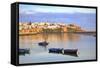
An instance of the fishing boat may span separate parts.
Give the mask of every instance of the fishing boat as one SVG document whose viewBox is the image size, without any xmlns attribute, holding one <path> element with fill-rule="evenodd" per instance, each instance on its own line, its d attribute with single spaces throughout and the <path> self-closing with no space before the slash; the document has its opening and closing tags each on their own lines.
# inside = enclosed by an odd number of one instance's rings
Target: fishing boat
<svg viewBox="0 0 100 68">
<path fill-rule="evenodd" d="M 39 42 L 38 45 L 43 46 L 47 46 L 49 43 L 45 41 L 41 42 Z"/>
<path fill-rule="evenodd" d="M 19 55 L 23 55 L 28 54 L 30 53 L 30 49 L 19 49 Z"/>
<path fill-rule="evenodd" d="M 64 49 L 56 48 L 50 48 L 49 51 L 49 53 L 62 53 L 62 50 Z"/>
<path fill-rule="evenodd" d="M 49 53 L 59 53 L 60 54 L 73 56 L 78 57 L 78 49 L 69 49 L 57 48 L 50 48 L 49 51 Z"/>
<path fill-rule="evenodd" d="M 78 57 L 78 49 L 65 49 L 63 51 L 62 49 L 62 53 L 65 55 L 68 55 Z"/>
</svg>

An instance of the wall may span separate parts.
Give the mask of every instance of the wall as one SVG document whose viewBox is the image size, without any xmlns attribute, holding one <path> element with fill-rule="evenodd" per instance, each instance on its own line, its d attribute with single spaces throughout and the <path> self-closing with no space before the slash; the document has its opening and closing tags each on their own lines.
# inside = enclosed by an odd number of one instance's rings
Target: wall
<svg viewBox="0 0 100 68">
<path fill-rule="evenodd" d="M 0 5 L 0 68 L 16 68 L 16 67 L 10 64 L 10 4 L 16 1 L 16 0 L 1 0 Z M 54 3 L 60 4 L 79 5 L 94 6 L 98 6 L 98 10 L 100 11 L 100 0 L 21 0 L 19 1 L 32 2 L 36 2 L 43 3 L 41 2 L 46 3 L 52 3 L 56 4 Z M 22 66 L 18 68 L 30 68 L 34 67 L 39 68 L 62 68 L 60 67 L 67 68 L 65 67 L 70 68 L 76 67 L 79 68 L 99 68 L 99 63 L 100 61 L 96 62 L 88 62 L 76 63 L 58 64 L 45 65 L 41 65 L 37 66 L 39 65 L 31 66 Z M 99 29 L 100 29 L 99 25 L 100 26 L 99 19 L 98 24 L 98 29 Z M 98 46 L 98 51 L 100 51 L 99 48 L 100 50 L 100 46 Z M 100 13 L 98 13 L 98 18 L 100 17 Z M 98 36 L 99 34 L 100 36 L 100 31 L 98 30 Z M 98 54 L 99 56 L 100 54 L 100 53 Z M 100 38 L 98 38 L 99 39 L 100 41 Z M 17 0 L 18 1 L 20 0 Z"/>
</svg>

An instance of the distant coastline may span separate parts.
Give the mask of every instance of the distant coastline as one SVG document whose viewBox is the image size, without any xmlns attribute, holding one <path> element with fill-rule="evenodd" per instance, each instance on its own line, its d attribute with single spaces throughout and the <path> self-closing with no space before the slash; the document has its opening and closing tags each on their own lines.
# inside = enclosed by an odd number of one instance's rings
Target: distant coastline
<svg viewBox="0 0 100 68">
<path fill-rule="evenodd" d="M 55 24 L 57 23 L 53 24 L 47 22 L 37 23 L 33 23 L 29 22 L 31 23 L 19 23 L 19 36 L 32 35 L 34 35 L 44 33 L 69 33 L 78 34 L 91 35 L 96 36 L 96 31 L 87 31 L 80 27 L 79 25 L 75 24 Z"/>
<path fill-rule="evenodd" d="M 65 33 L 72 34 L 80 34 L 93 36 L 95 37 L 96 36 L 96 32 L 90 32 L 92 31 L 88 32 L 62 32 L 64 33 L 55 32 L 51 33 L 52 34 L 61 34 Z M 28 36 L 32 35 L 43 34 L 43 32 L 41 33 L 27 33 L 19 34 L 19 36 Z M 50 31 L 49 33 L 50 34 Z M 48 33 L 47 33 L 47 34 L 48 34 Z"/>
</svg>

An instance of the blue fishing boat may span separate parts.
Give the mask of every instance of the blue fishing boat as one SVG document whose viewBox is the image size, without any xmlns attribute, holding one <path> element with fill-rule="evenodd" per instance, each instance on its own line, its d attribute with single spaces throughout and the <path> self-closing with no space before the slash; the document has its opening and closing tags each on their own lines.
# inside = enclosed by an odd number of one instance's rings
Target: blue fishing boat
<svg viewBox="0 0 100 68">
<path fill-rule="evenodd" d="M 64 49 L 56 48 L 50 48 L 49 51 L 49 53 L 62 53 L 62 50 Z"/>
</svg>

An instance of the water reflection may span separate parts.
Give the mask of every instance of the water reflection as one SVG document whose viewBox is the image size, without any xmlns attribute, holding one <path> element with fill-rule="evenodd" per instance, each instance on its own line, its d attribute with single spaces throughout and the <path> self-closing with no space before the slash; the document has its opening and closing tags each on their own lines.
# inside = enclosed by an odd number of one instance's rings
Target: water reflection
<svg viewBox="0 0 100 68">
<path fill-rule="evenodd" d="M 21 63 L 32 63 L 45 62 L 62 61 L 66 61 L 81 60 L 91 59 L 95 59 L 95 52 L 96 54 L 95 50 L 96 52 L 95 48 L 96 50 L 95 44 L 96 46 L 96 42 L 95 40 L 96 38 L 92 36 L 88 36 L 80 34 L 66 33 L 47 33 L 43 34 L 30 35 L 26 36 L 19 36 L 19 48 L 22 49 L 30 49 L 30 52 L 27 56 L 26 54 L 23 56 L 20 55 L 19 58 L 20 56 L 19 61 Z M 74 53 L 73 51 L 73 55 L 71 50 L 71 54 L 70 51 L 65 53 L 64 52 L 61 54 L 59 54 L 49 53 L 49 49 L 51 48 L 66 49 L 73 49 L 73 50 L 78 49 L 78 52 L 81 53 L 77 55 L 77 53 L 76 55 L 77 51 Z M 39 42 L 42 42 L 45 41 L 49 43 L 48 45 L 44 46 L 39 45 Z M 77 56 L 79 57 L 76 57 Z"/>
<path fill-rule="evenodd" d="M 28 48 L 30 49 L 32 53 L 39 53 L 48 51 L 48 49 L 53 47 L 54 48 L 67 48 L 67 42 L 75 42 L 79 40 L 80 36 L 76 34 L 66 33 L 47 33 L 43 34 L 32 35 L 26 36 L 20 36 L 19 39 L 20 44 L 19 48 L 25 48 L 23 49 Z M 40 45 L 38 44 L 42 42 L 43 44 L 43 41 L 49 41 L 45 43 L 49 43 L 46 45 Z M 75 47 L 74 45 L 73 48 Z"/>
<path fill-rule="evenodd" d="M 46 35 L 42 34 L 33 35 L 25 36 L 21 36 L 19 37 L 21 42 L 23 42 L 23 43 L 28 41 L 26 41 L 27 39 L 34 42 L 35 40 L 35 42 L 39 42 L 45 40 L 52 42 L 56 42 L 57 40 L 57 42 L 62 41 L 62 42 L 71 41 L 78 41 L 80 37 L 80 36 L 76 34 L 66 33 L 57 33 L 59 34 L 54 33 L 50 34 L 51 33 L 47 34 L 44 34 Z"/>
</svg>

